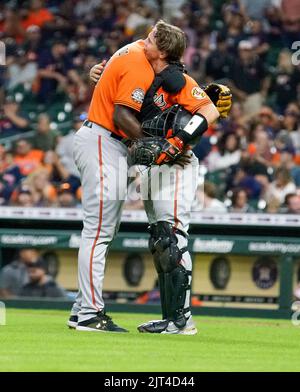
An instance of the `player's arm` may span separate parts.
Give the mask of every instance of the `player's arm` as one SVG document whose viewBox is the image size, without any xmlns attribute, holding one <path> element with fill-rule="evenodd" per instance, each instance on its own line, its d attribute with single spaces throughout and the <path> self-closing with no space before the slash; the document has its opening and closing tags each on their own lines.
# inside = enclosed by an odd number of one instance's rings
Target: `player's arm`
<svg viewBox="0 0 300 392">
<path fill-rule="evenodd" d="M 187 125 L 175 135 L 184 144 L 182 145 L 190 144 L 193 140 L 198 139 L 204 134 L 210 124 L 211 124 L 219 118 L 220 114 L 217 108 L 209 97 L 190 76 L 186 76 L 186 85 L 178 95 L 176 98 L 176 103 L 180 105 L 193 114 L 193 116 Z"/>
<path fill-rule="evenodd" d="M 219 111 L 213 103 L 209 103 L 204 106 L 198 109 L 186 126 L 175 135 L 177 136 L 166 138 L 170 145 L 161 155 L 157 160 L 157 164 L 161 164 L 166 163 L 184 151 L 187 145 L 191 145 L 194 140 L 198 139 L 205 133 L 208 128 L 208 126 L 216 120 L 217 120 L 220 115 Z"/>
<path fill-rule="evenodd" d="M 135 115 L 141 110 L 146 92 L 154 78 L 154 72 L 150 64 L 143 62 L 143 57 L 138 56 L 135 54 L 127 56 L 126 54 L 116 59 L 114 63 L 115 68 L 115 72 L 119 75 L 117 91 L 113 101 L 115 109 L 114 108 L 113 118 L 116 128 L 121 130 L 126 134 L 129 139 L 138 139 L 144 136 L 142 130 L 141 125 Z"/>
<path fill-rule="evenodd" d="M 116 104 L 115 107 L 113 117 L 114 123 L 117 128 L 121 129 L 125 132 L 129 139 L 138 139 L 144 136 L 142 130 L 141 125 L 135 116 L 135 111 L 128 107 L 121 105 Z"/>
</svg>

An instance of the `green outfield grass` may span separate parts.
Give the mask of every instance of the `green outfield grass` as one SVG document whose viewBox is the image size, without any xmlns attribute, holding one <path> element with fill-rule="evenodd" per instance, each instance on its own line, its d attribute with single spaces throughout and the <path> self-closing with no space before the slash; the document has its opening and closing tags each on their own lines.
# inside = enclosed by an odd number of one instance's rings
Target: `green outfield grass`
<svg viewBox="0 0 300 392">
<path fill-rule="evenodd" d="M 7 326 L 0 326 L 0 371 L 177 371 L 300 371 L 300 327 L 293 326 L 290 321 L 283 321 L 252 319 L 195 317 L 199 331 L 197 336 L 156 335 L 140 334 L 136 331 L 136 325 L 154 317 L 149 315 L 120 313 L 112 314 L 114 321 L 130 330 L 129 334 L 75 332 L 64 326 L 69 313 L 64 311 L 22 310 L 9 309 L 7 313 Z"/>
</svg>

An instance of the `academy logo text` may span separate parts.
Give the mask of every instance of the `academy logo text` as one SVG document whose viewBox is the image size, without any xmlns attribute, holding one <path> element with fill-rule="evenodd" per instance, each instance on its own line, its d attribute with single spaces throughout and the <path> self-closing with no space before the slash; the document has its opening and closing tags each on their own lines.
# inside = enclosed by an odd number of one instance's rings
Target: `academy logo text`
<svg viewBox="0 0 300 392">
<path fill-rule="evenodd" d="M 272 252 L 284 254 L 288 253 L 297 254 L 295 253 L 300 253 L 300 244 L 292 244 L 265 242 L 250 242 L 248 247 L 249 251 L 258 252 L 268 252 L 272 253 Z"/>
<path fill-rule="evenodd" d="M 232 250 L 234 245 L 234 241 L 220 240 L 215 239 L 209 240 L 204 240 L 196 239 L 193 246 L 193 251 L 195 252 L 220 253 L 230 253 Z"/>
<path fill-rule="evenodd" d="M 55 236 L 45 236 L 23 235 L 9 235 L 5 234 L 7 235 L 2 235 L 0 240 L 1 244 L 12 245 L 27 245 L 31 246 L 46 245 L 53 245 L 57 244 L 58 240 L 59 239 Z"/>
</svg>

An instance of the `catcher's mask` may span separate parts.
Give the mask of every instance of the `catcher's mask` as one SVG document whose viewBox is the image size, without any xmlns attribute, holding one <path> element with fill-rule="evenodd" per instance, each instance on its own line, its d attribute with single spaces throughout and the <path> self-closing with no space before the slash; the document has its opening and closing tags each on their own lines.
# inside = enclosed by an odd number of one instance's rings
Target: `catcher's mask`
<svg viewBox="0 0 300 392">
<path fill-rule="evenodd" d="M 179 105 L 175 105 L 163 111 L 152 119 L 144 121 L 142 124 L 143 133 L 147 136 L 155 136 L 166 137 L 169 130 L 171 129 L 173 130 L 172 135 L 175 135 L 181 130 L 185 127 L 192 117 L 192 114 Z"/>
</svg>

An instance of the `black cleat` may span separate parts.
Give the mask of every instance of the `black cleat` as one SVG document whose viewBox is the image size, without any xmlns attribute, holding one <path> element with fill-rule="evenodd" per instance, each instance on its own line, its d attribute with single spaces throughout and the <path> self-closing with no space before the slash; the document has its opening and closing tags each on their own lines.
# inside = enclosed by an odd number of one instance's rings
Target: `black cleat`
<svg viewBox="0 0 300 392">
<path fill-rule="evenodd" d="M 67 323 L 67 326 L 71 329 L 76 329 L 78 322 L 78 316 L 74 315 L 71 315 Z"/>
<path fill-rule="evenodd" d="M 153 320 L 146 323 L 142 324 L 137 327 L 138 331 L 142 333 L 161 333 L 164 331 L 165 331 L 169 324 L 169 321 L 167 320 Z"/>
<path fill-rule="evenodd" d="M 96 316 L 88 320 L 83 321 L 78 323 L 76 330 L 78 331 L 111 332 L 127 332 L 129 331 L 123 328 L 122 328 L 115 324 L 109 316 L 102 312 L 98 312 Z"/>
</svg>

